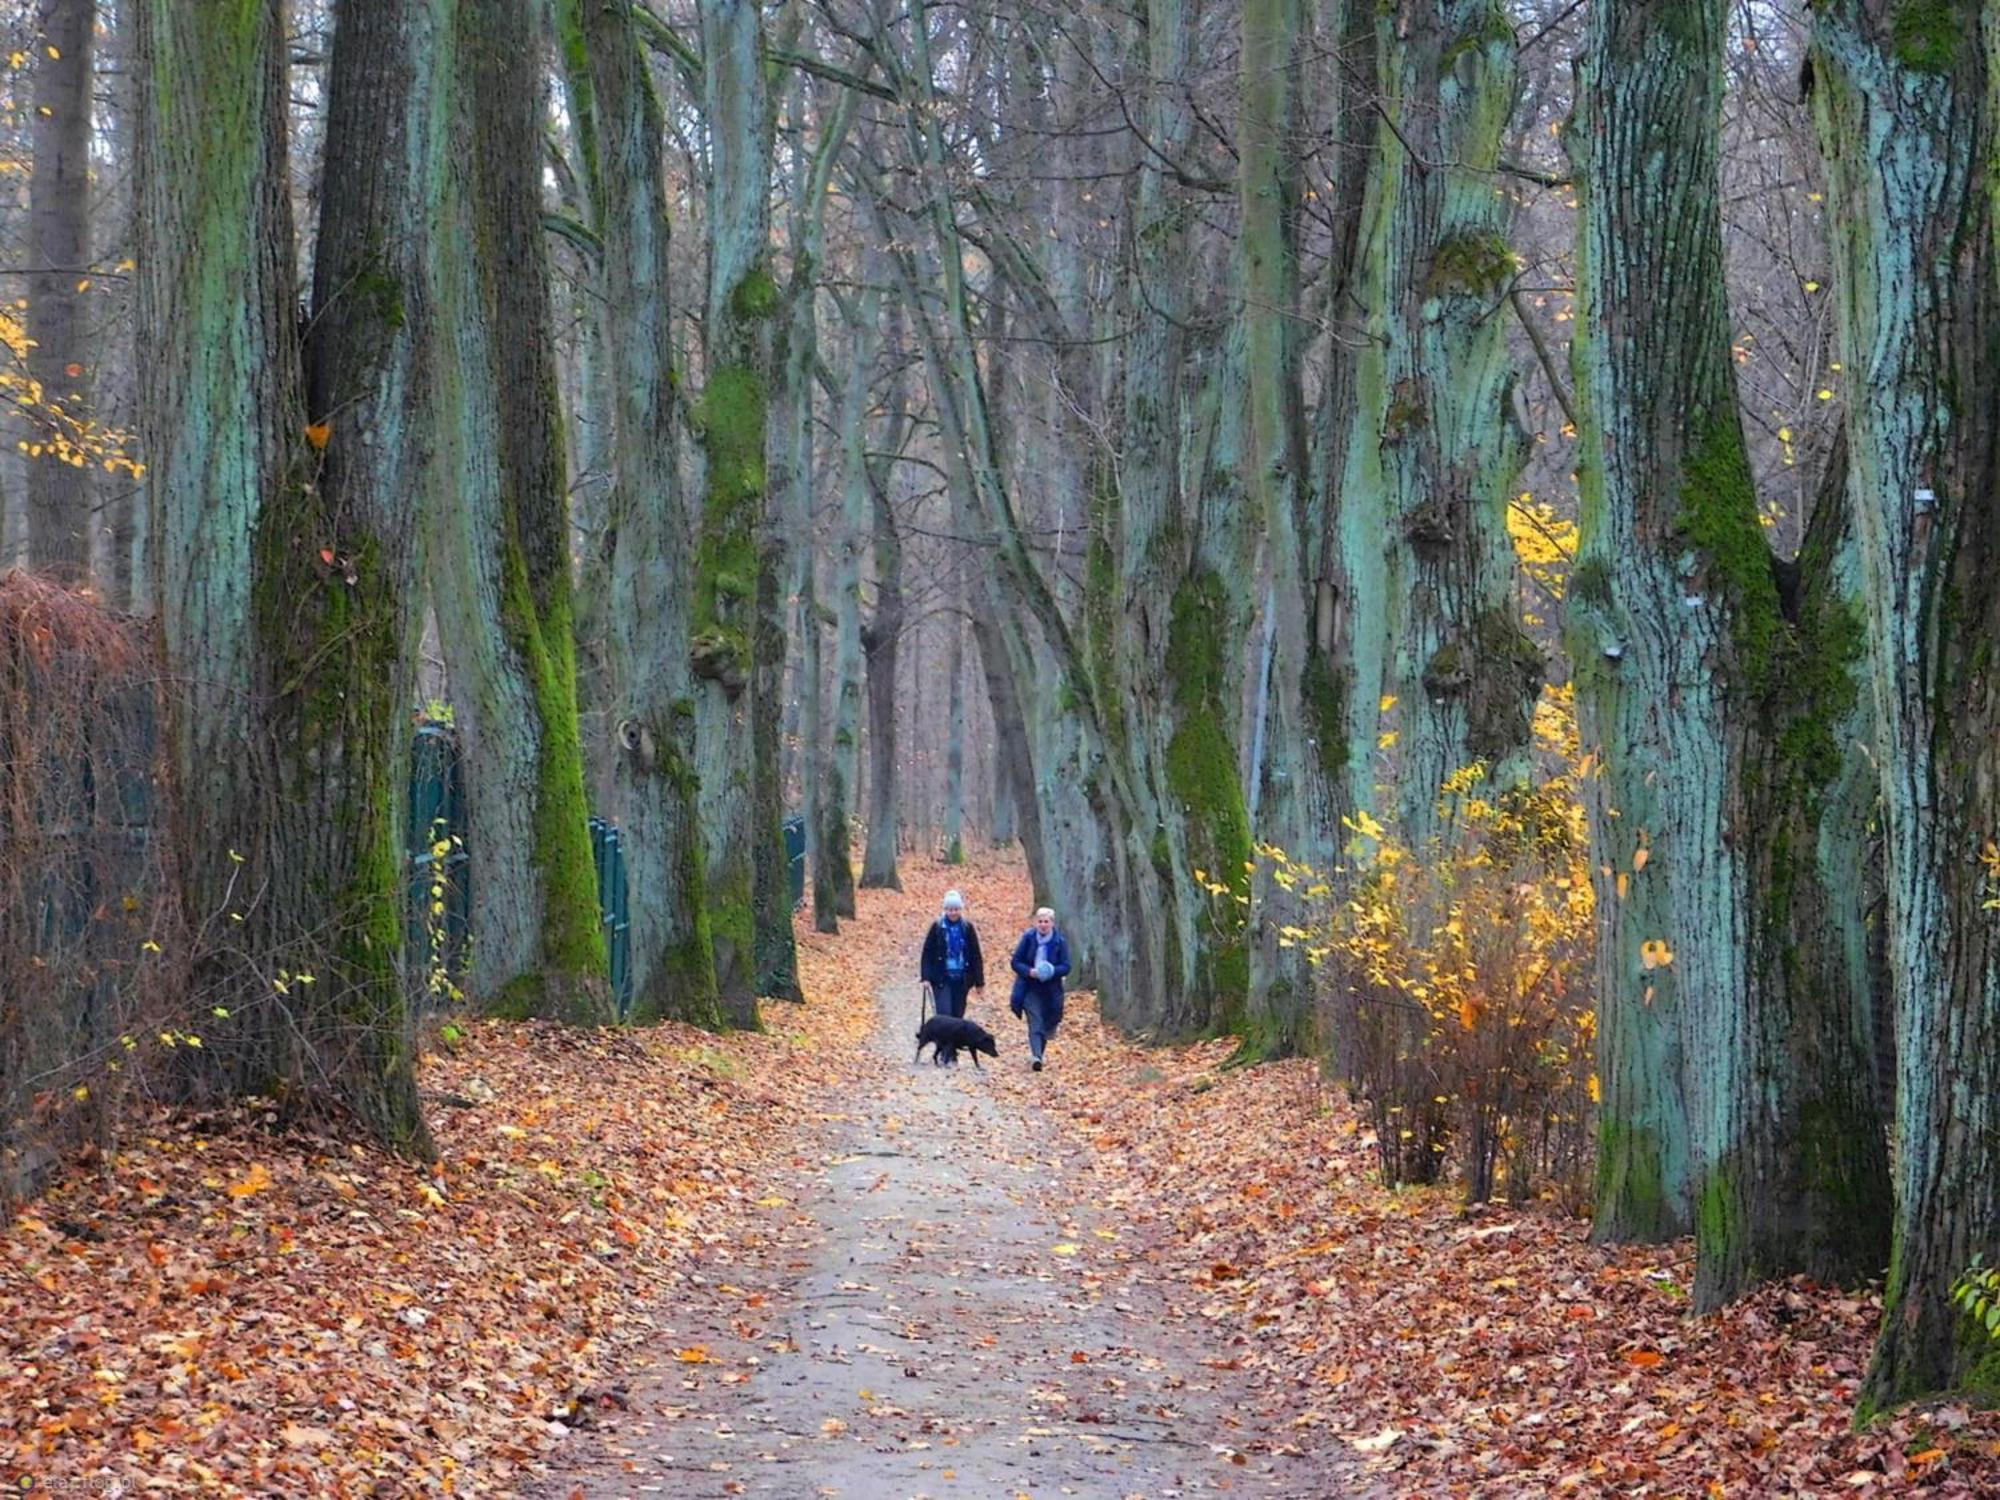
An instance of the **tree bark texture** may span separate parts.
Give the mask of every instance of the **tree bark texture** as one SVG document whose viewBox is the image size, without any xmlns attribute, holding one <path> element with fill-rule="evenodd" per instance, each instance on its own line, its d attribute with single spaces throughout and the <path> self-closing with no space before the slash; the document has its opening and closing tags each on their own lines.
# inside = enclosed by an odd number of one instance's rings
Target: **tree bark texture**
<svg viewBox="0 0 2000 1500">
<path fill-rule="evenodd" d="M 566 482 L 541 199 L 542 137 L 540 34 L 533 6 L 510 0 L 485 11 L 461 51 L 461 94 L 455 138 L 470 175 L 464 240 L 479 252 L 459 260 L 448 296 L 462 381 L 460 414 L 437 438 L 455 469 L 456 504 L 438 506 L 430 578 L 467 765 L 470 852 L 481 874 L 472 886 L 473 996 L 496 1013 L 602 1022 L 611 1015 L 604 975 L 606 956 L 590 841 L 578 715 Z"/>
<path fill-rule="evenodd" d="M 1298 296 L 1296 220 L 1299 195 L 1299 47 L 1304 18 L 1300 0 L 1246 0 L 1242 14 L 1239 274 L 1244 298 L 1241 318 L 1248 375 L 1245 473 L 1250 504 L 1265 526 L 1269 583 L 1262 623 L 1271 640 L 1260 763 L 1254 766 L 1257 842 L 1277 846 L 1293 859 L 1330 873 L 1340 836 L 1327 725 L 1331 664 L 1316 627 L 1319 599 L 1313 564 L 1319 519 L 1310 508 L 1298 352 L 1293 325 Z M 1303 948 L 1281 943 L 1279 929 L 1310 920 L 1299 894 L 1274 878 L 1268 862 L 1260 861 L 1252 891 L 1258 913 L 1244 1049 L 1251 1056 L 1298 1047 L 1311 1024 L 1312 980 Z"/>
<path fill-rule="evenodd" d="M 384 1140 L 419 1157 L 432 1153 L 416 1092 L 403 974 L 403 774 L 423 421 L 449 362 L 438 358 L 431 225 L 450 178 L 444 87 L 454 8 L 442 0 L 379 0 L 351 5 L 335 49 L 328 99 L 327 169 L 308 391 L 300 391 L 284 125 L 284 33 L 277 5 L 155 4 L 138 8 L 141 411 L 151 469 L 157 598 L 175 693 L 171 742 L 180 795 L 183 900 L 203 930 L 194 959 L 201 1003 L 226 1011 L 213 1045 L 238 1087 L 281 1094 L 331 1085 Z"/>
<path fill-rule="evenodd" d="M 1573 359 L 1580 424 L 1581 544 L 1569 591 L 1571 648 L 1584 750 L 1602 767 L 1587 782 L 1600 920 L 1598 951 L 1600 1129 L 1595 1235 L 1609 1241 L 1666 1239 L 1693 1227 L 1696 1199 L 1719 1171 L 1728 1123 L 1726 1105 L 1704 1115 L 1703 1100 L 1725 1101 L 1746 1059 L 1748 863 L 1739 851 L 1744 728 L 1729 710 L 1749 674 L 1769 659 L 1776 605 L 1737 414 L 1722 270 L 1717 174 L 1723 5 L 1625 4 L 1593 8 L 1569 143 L 1579 182 L 1579 317 Z M 1683 1062 L 1690 1035 L 1717 1076 L 1697 1094 Z"/>
<path fill-rule="evenodd" d="M 614 807 L 621 827 L 631 896 L 632 1020 L 672 1019 L 712 1027 L 722 1022 L 706 902 L 706 872 L 696 771 L 694 684 L 689 665 L 688 599 L 694 538 L 677 471 L 678 410 L 673 375 L 673 337 L 667 251 L 670 233 L 662 155 L 663 119 L 627 5 L 611 0 L 571 0 L 562 13 L 571 65 L 572 112 L 584 151 L 597 226 L 603 242 L 601 342 L 611 403 L 610 488 L 605 514 L 609 606 L 604 612 Z"/>
<path fill-rule="evenodd" d="M 756 1026 L 758 995 L 782 956 L 771 938 L 772 869 L 782 878 L 782 845 L 776 810 L 757 790 L 777 768 L 777 681 L 782 672 L 781 565 L 775 528 L 769 525 L 767 452 L 774 327 L 782 299 L 769 267 L 769 193 L 773 125 L 764 66 L 761 15 L 752 0 L 705 0 L 700 8 L 704 99 L 710 146 L 707 371 L 695 418 L 705 457 L 705 485 L 696 561 L 692 651 L 697 690 L 702 804 L 708 841 L 711 923 L 717 976 L 727 1015 L 737 1025 Z"/>
<path fill-rule="evenodd" d="M 1387 759 L 1396 767 L 1396 821 L 1407 846 L 1422 851 L 1441 833 L 1438 798 L 1446 777 L 1476 762 L 1486 764 L 1496 784 L 1524 772 L 1531 711 L 1542 677 L 1540 655 L 1520 627 L 1506 510 L 1526 452 L 1511 401 L 1513 379 L 1499 303 L 1516 271 L 1507 239 L 1508 199 L 1494 191 L 1494 171 L 1514 99 L 1516 37 L 1505 13 L 1489 0 L 1408 0 L 1378 15 L 1376 49 L 1382 117 L 1364 217 L 1357 293 L 1370 322 L 1358 356 L 1359 431 L 1348 448 L 1347 499 L 1378 488 L 1383 530 L 1356 550 L 1350 570 L 1354 652 L 1381 667 L 1351 698 L 1350 760 L 1369 765 L 1385 732 L 1397 736 Z"/>
<path fill-rule="evenodd" d="M 2000 707 L 1990 687 L 1992 643 L 2000 634 L 1996 445 L 2000 440 L 2000 304 L 1992 184 L 2000 23 L 1971 1 L 1880 6 L 1837 0 L 1815 10 L 1813 102 L 1827 168 L 1840 357 L 1854 384 L 1848 411 L 1849 497 L 1859 549 L 1863 618 L 1887 843 L 1887 931 L 1897 1030 L 1896 1208 L 1882 1334 L 1863 1393 L 1863 1412 L 1928 1392 L 1963 1388 L 1985 1401 L 2000 1396 L 2000 1349 L 1949 1300 L 1952 1283 L 1978 1257 L 2000 1261 L 2000 929 L 1988 907 L 1995 893 L 1994 833 L 2000 805 Z"/>
</svg>

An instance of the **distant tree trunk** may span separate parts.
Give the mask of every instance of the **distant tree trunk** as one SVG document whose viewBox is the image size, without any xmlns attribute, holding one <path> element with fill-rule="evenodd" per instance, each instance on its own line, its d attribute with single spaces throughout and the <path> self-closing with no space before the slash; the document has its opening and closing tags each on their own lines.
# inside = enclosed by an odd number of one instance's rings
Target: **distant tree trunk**
<svg viewBox="0 0 2000 1500">
<path fill-rule="evenodd" d="M 851 847 L 853 792 L 859 772 L 863 685 L 861 590 L 862 560 L 870 526 L 868 456 L 869 402 L 880 335 L 876 322 L 881 304 L 864 260 L 863 286 L 849 323 L 849 365 L 841 395 L 839 429 L 842 435 L 843 499 L 834 568 L 835 622 L 834 710 L 826 781 L 821 800 L 820 860 L 815 866 L 815 919 L 818 930 L 837 930 L 838 917 L 855 915 L 855 879 Z"/>
<path fill-rule="evenodd" d="M 40 0 L 34 67 L 31 174 L 29 184 L 26 333 L 33 342 L 26 359 L 26 373 L 42 390 L 41 409 L 30 416 L 41 451 L 26 462 L 29 561 L 38 569 L 68 584 L 83 581 L 90 569 L 92 462 L 81 449 L 90 415 L 91 370 L 97 354 L 82 325 L 90 259 L 92 66 L 95 0 Z"/>
<path fill-rule="evenodd" d="M 690 670 L 687 600 L 693 534 L 679 482 L 668 252 L 669 225 L 662 155 L 663 115 L 637 41 L 630 8 L 597 0 L 566 0 L 562 18 L 571 68 L 571 108 L 584 152 L 603 250 L 602 349 L 608 368 L 611 486 L 606 512 L 608 605 L 603 611 L 615 809 L 623 830 L 631 903 L 632 1020 L 674 1019 L 713 1028 L 722 1022 L 705 898 L 705 863 L 695 765 L 694 686 Z"/>
<path fill-rule="evenodd" d="M 1369 721 L 1347 751 L 1372 763 L 1380 723 L 1394 726 L 1400 832 L 1409 847 L 1422 851 L 1439 832 L 1439 790 L 1452 773 L 1479 762 L 1501 783 L 1524 773 L 1531 711 L 1542 677 L 1540 653 L 1521 630 L 1507 509 L 1526 448 L 1510 407 L 1513 381 L 1504 320 L 1493 311 L 1516 272 L 1506 235 L 1509 200 L 1493 191 L 1494 171 L 1515 92 L 1514 29 L 1494 0 L 1402 0 L 1377 20 L 1378 89 L 1383 113 L 1357 265 L 1369 332 L 1358 356 L 1360 403 L 1347 496 L 1378 488 L 1386 527 L 1365 540 L 1367 588 L 1350 596 L 1355 641 L 1381 669 L 1349 705 Z"/>
<path fill-rule="evenodd" d="M 773 435 L 772 487 L 780 514 L 778 529 L 793 538 L 790 589 L 798 604 L 804 729 L 798 767 L 803 790 L 807 861 L 812 874 L 815 930 L 838 931 L 838 878 L 833 870 L 824 805 L 837 752 L 829 743 L 817 565 L 813 401 L 819 363 L 818 292 L 824 258 L 825 205 L 834 163 L 844 140 L 854 96 L 843 89 L 820 117 L 817 137 L 809 137 L 804 112 L 808 96 L 804 77 L 797 79 L 790 112 L 794 159 L 790 227 L 792 268 L 785 296 L 784 352 L 772 405 Z M 844 830 L 837 837 L 840 861 L 846 860 Z M 791 931 L 787 901 L 786 933 Z"/>
<path fill-rule="evenodd" d="M 944 859 L 947 864 L 958 865 L 965 861 L 963 834 L 964 819 L 966 707 L 964 685 L 965 666 L 964 655 L 965 628 L 962 620 L 951 621 L 951 642 L 947 667 L 949 678 L 947 718 L 946 769 L 944 820 Z"/>
<path fill-rule="evenodd" d="M 1862 1396 L 1863 1413 L 1926 1393 L 1961 1390 L 1984 1402 L 2000 1397 L 2000 1361 L 1986 1333 L 1950 1302 L 1951 1285 L 1973 1262 L 2000 1263 L 2000 925 L 1994 921 L 1994 832 L 2000 809 L 2000 704 L 1990 688 L 1992 643 L 2000 634 L 2000 528 L 1994 513 L 2000 441 L 2000 264 L 1990 173 L 1999 125 L 2000 19 L 1973 2 L 1888 8 L 1837 0 L 1814 9 L 1813 99 L 1829 177 L 1829 211 L 1842 363 L 1856 385 L 1849 406 L 1850 481 L 1887 840 L 1887 943 L 1897 1022 L 1896 1210 L 1882 1334 Z"/>
<path fill-rule="evenodd" d="M 866 665 L 868 777 L 868 815 L 860 887 L 902 890 L 898 869 L 899 843 L 898 674 L 905 609 L 902 576 L 902 545 L 885 473 L 871 466 L 869 485 L 872 546 L 877 602 L 861 636 Z M 901 373 L 894 379 L 886 405 L 898 440 L 883 442 L 886 452 L 898 452 L 905 397 Z M 887 341 L 891 360 L 904 358 L 898 337 Z M 892 328 L 901 328 L 895 313 L 889 313 Z"/>
<path fill-rule="evenodd" d="M 149 0 L 137 7 L 140 418 L 150 470 L 162 635 L 176 690 L 169 739 L 181 809 L 179 888 L 190 917 L 213 934 L 195 953 L 199 1001 L 230 1013 L 205 1029 L 236 1087 L 282 1093 L 330 1080 L 378 1135 L 413 1156 L 433 1151 L 417 1097 L 399 953 L 403 937 L 402 820 L 411 582 L 425 402 L 440 368 L 427 236 L 447 179 L 448 32 L 422 0 L 355 0 L 341 26 L 329 86 L 325 198 L 309 410 L 301 399 L 285 133 L 285 38 L 281 6 Z"/>
<path fill-rule="evenodd" d="M 462 148 L 470 177 L 470 242 L 488 253 L 467 258 L 453 287 L 465 420 L 437 437 L 457 469 L 455 504 L 438 506 L 430 577 L 467 764 L 470 851 L 480 873 L 472 886 L 474 999 L 498 1013 L 599 1021 L 611 1017 L 578 723 L 568 513 L 541 194 L 542 169 L 540 35 L 528 6 L 491 7 L 464 47 Z"/>
<path fill-rule="evenodd" d="M 1020 666 L 1007 659 L 1008 643 L 994 618 L 995 607 L 989 582 L 983 578 L 976 583 L 970 603 L 973 610 L 972 628 L 995 725 L 995 843 L 1001 842 L 1000 808 L 1007 808 L 1012 835 L 1022 846 L 1037 906 L 1052 900 L 1034 769 L 1034 751 L 1023 715 L 1018 684 Z"/>
<path fill-rule="evenodd" d="M 773 929 L 773 876 L 783 878 L 779 809 L 770 801 L 777 768 L 777 675 L 782 673 L 781 540 L 767 521 L 767 446 L 774 318 L 780 310 L 780 294 L 769 269 L 768 201 L 772 138 L 759 9 L 751 0 L 702 0 L 705 109 L 711 146 L 706 380 L 695 415 L 707 470 L 694 582 L 693 659 L 697 677 L 702 801 L 708 838 L 711 922 L 717 975 L 726 1012 L 735 1024 L 754 1028 L 764 979 L 783 979 L 789 920 L 781 942 Z"/>
</svg>

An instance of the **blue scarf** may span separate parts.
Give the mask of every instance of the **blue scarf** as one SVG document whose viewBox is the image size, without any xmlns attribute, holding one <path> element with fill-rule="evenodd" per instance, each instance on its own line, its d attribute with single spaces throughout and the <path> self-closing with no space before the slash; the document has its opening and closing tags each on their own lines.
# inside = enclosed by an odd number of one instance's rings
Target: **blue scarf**
<svg viewBox="0 0 2000 1500">
<path fill-rule="evenodd" d="M 962 919 L 956 922 L 944 921 L 946 936 L 946 956 L 945 965 L 947 974 L 955 976 L 965 971 L 965 925 Z"/>
</svg>

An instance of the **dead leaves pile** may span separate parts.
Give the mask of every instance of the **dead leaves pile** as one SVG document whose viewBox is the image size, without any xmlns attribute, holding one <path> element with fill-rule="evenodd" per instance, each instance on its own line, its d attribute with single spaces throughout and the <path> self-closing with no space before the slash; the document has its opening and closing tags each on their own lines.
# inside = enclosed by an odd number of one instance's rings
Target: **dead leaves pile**
<svg viewBox="0 0 2000 1500">
<path fill-rule="evenodd" d="M 565 1431 L 610 1398 L 606 1375 L 699 1274 L 708 1247 L 739 1244 L 759 1205 L 786 1191 L 828 1089 L 858 1065 L 880 969 L 854 963 L 860 945 L 801 934 L 801 968 L 810 1004 L 765 1003 L 766 1034 L 716 1037 L 671 1024 L 648 1032 L 583 1032 L 539 1024 L 471 1023 L 456 1050 L 426 1057 L 421 1079 L 442 1162 L 427 1170 L 342 1140 L 277 1132 L 254 1106 L 199 1118 L 163 1113 L 135 1129 L 96 1172 L 78 1172 L 0 1234 L 0 1481 L 123 1480 L 128 1493 L 481 1492 L 511 1489 Z"/>
<path fill-rule="evenodd" d="M 1141 1050 L 1102 1027 L 1088 997 L 1077 997 L 1046 1074 L 1023 1086 L 1068 1125 L 1079 1192 L 1114 1210 L 1151 1249 L 1154 1277 L 1209 1342 L 1208 1357 L 1244 1369 L 1300 1446 L 1346 1453 L 1363 1483 L 1408 1497 L 1693 1496 L 1721 1499 L 1902 1493 L 2000 1495 L 2000 1419 L 1948 1404 L 1904 1413 L 1860 1435 L 1849 1429 L 1880 1311 L 1879 1295 L 1841 1293 L 1799 1281 L 1770 1287 L 1714 1318 L 1688 1312 L 1693 1245 L 1608 1249 L 1589 1245 L 1585 1223 L 1544 1204 L 1466 1212 L 1453 1188 L 1392 1193 L 1378 1186 L 1365 1126 L 1307 1062 L 1228 1070 L 1229 1042 Z"/>
</svg>

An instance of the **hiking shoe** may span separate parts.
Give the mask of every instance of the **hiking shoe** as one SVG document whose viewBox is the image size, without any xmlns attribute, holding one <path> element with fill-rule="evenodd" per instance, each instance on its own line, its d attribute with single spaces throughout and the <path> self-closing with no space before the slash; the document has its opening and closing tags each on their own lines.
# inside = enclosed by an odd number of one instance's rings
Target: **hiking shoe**
<svg viewBox="0 0 2000 1500">
<path fill-rule="evenodd" d="M 1044 1065 L 1043 1059 L 1035 1057 L 1032 1061 L 1032 1071 L 1038 1072 L 1043 1071 Z"/>
</svg>

